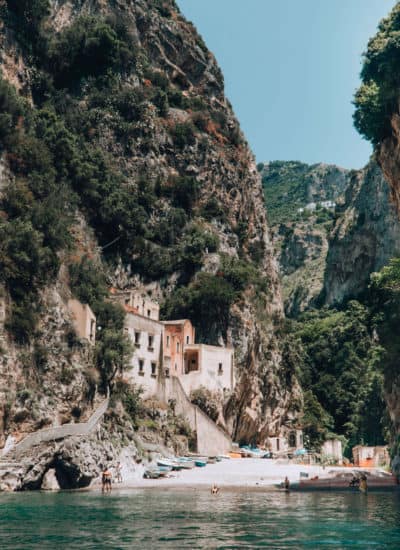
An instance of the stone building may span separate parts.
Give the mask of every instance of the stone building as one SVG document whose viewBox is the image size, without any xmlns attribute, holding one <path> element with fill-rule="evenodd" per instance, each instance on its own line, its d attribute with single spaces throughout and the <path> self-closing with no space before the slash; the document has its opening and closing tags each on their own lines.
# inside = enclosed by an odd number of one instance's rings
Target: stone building
<svg viewBox="0 0 400 550">
<path fill-rule="evenodd" d="M 96 318 L 88 304 L 83 304 L 76 299 L 70 299 L 68 302 L 68 307 L 72 320 L 73 325 L 77 335 L 81 340 L 86 340 L 89 344 L 94 345 L 96 336 Z"/>
<path fill-rule="evenodd" d="M 164 365 L 167 372 L 168 373 L 174 376 L 180 376 L 185 373 L 184 356 L 184 348 L 189 345 L 195 343 L 195 329 L 190 321 L 186 319 L 180 320 L 164 321 Z"/>
<path fill-rule="evenodd" d="M 110 291 L 110 296 L 112 300 L 122 304 L 127 312 L 134 313 L 155 320 L 159 320 L 159 305 L 148 297 L 143 295 L 137 291 L 119 291 L 113 288 Z"/>
<path fill-rule="evenodd" d="M 170 377 L 175 377 L 179 379 L 186 394 L 190 395 L 191 391 L 202 386 L 212 391 L 232 391 L 235 384 L 234 376 L 233 349 L 216 346 L 195 343 L 195 329 L 190 320 L 186 319 L 166 321 L 159 321 L 159 306 L 150 299 L 134 291 L 123 292 L 111 289 L 111 299 L 122 304 L 126 312 L 125 329 L 134 345 L 134 352 L 131 359 L 131 369 L 128 375 L 131 381 L 143 387 L 145 399 L 159 393 L 161 383 Z"/>
<path fill-rule="evenodd" d="M 358 445 L 352 448 L 353 461 L 355 466 L 366 468 L 369 467 L 384 467 L 390 465 L 390 458 L 387 446 L 370 446 Z"/>
<path fill-rule="evenodd" d="M 297 428 L 293 428 L 283 427 L 280 432 L 275 435 L 270 435 L 267 441 L 267 448 L 274 454 L 290 454 L 295 452 L 295 451 L 303 448 L 303 433 L 301 429 Z"/>
<path fill-rule="evenodd" d="M 147 398 L 157 393 L 157 388 L 158 380 L 161 374 L 163 337 L 163 324 L 156 320 L 127 310 L 125 320 L 125 331 L 134 345 L 134 352 L 131 358 L 131 368 L 128 374 L 130 380 L 143 388 L 144 392 L 143 397 Z"/>
<path fill-rule="evenodd" d="M 201 386 L 205 387 L 211 391 L 232 391 L 235 384 L 233 362 L 233 349 L 202 344 L 189 344 L 184 346 L 184 369 L 183 373 L 180 377 L 181 382 L 187 394 Z"/>
</svg>

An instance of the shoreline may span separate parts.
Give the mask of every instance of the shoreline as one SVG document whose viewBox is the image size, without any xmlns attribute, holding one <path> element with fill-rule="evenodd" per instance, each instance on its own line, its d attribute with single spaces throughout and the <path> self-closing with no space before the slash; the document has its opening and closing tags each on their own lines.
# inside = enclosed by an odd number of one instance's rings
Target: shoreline
<svg viewBox="0 0 400 550">
<path fill-rule="evenodd" d="M 113 483 L 112 492 L 131 490 L 151 489 L 195 491 L 208 490 L 215 484 L 221 489 L 231 491 L 253 491 L 270 492 L 281 491 L 276 485 L 282 482 L 287 475 L 291 484 L 299 482 L 302 472 L 304 479 L 310 479 L 316 476 L 320 478 L 330 477 L 338 472 L 351 472 L 357 470 L 365 471 L 365 468 L 332 467 L 328 466 L 295 464 L 277 459 L 256 459 L 247 458 L 225 460 L 215 464 L 210 464 L 203 468 L 196 468 L 171 473 L 170 477 L 155 479 L 143 479 L 143 473 L 145 469 L 142 465 L 138 465 L 134 471 L 122 471 L 123 483 Z M 93 491 L 101 491 L 101 483 L 99 478 L 88 487 L 80 490 Z M 376 471 L 375 467 L 371 472 Z"/>
</svg>

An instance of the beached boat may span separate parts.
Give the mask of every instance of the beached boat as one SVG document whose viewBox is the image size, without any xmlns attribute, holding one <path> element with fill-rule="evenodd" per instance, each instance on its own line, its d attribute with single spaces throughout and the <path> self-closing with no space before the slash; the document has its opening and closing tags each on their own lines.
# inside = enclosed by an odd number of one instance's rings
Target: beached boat
<svg viewBox="0 0 400 550">
<path fill-rule="evenodd" d="M 180 462 L 168 459 L 160 459 L 156 462 L 159 467 L 167 467 L 172 469 L 173 470 L 180 470 L 184 468 Z"/>
<path fill-rule="evenodd" d="M 195 462 L 193 459 L 186 457 L 181 457 L 177 459 L 177 461 L 182 469 L 191 469 L 195 467 Z"/>
<path fill-rule="evenodd" d="M 146 469 L 143 475 L 144 478 L 149 479 L 157 479 L 161 477 L 165 477 L 172 471 L 172 467 L 162 466 L 154 466 Z"/>
<path fill-rule="evenodd" d="M 297 491 L 333 491 L 360 492 L 358 484 L 352 484 L 352 475 L 348 473 L 340 473 L 334 476 L 323 478 L 316 477 L 309 479 L 302 479 L 298 482 L 290 483 L 290 490 Z M 393 491 L 400 490 L 400 486 L 397 481 L 396 477 L 386 473 L 376 474 L 372 474 L 369 472 L 362 472 L 367 477 L 367 485 L 368 491 Z M 355 473 L 360 475 L 360 471 Z"/>
<path fill-rule="evenodd" d="M 195 463 L 196 467 L 205 467 L 207 464 L 207 459 L 195 459 Z"/>
<path fill-rule="evenodd" d="M 229 452 L 229 458 L 238 459 L 238 458 L 242 458 L 242 454 L 240 452 L 232 451 L 233 452 Z"/>
</svg>

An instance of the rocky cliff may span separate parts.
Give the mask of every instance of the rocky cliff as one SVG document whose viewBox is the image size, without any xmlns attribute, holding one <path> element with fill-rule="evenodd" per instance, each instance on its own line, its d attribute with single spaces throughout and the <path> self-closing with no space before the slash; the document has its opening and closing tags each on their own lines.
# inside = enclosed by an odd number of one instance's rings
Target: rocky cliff
<svg viewBox="0 0 400 550">
<path fill-rule="evenodd" d="M 285 311 L 288 316 L 293 317 L 316 304 L 323 287 L 329 236 L 339 204 L 343 203 L 345 192 L 350 182 L 350 172 L 334 165 L 318 164 L 310 166 L 299 162 L 271 162 L 257 165 L 261 174 L 275 249 L 277 254 L 282 282 Z"/>
<path fill-rule="evenodd" d="M 6 317 L 3 324 L 1 367 L 2 392 L 1 437 L 22 432 L 87 416 L 101 392 L 117 373 L 123 383 L 124 363 L 108 349 L 118 341 L 119 350 L 126 350 L 115 334 L 119 316 L 108 307 L 104 287 L 139 288 L 161 303 L 166 316 L 191 316 L 203 342 L 234 345 L 238 384 L 225 409 L 225 423 L 235 438 L 246 440 L 276 431 L 285 419 L 296 417 L 301 398 L 292 365 L 283 362 L 276 335 L 282 319 L 281 293 L 266 217 L 260 179 L 250 152 L 224 92 L 223 78 L 218 65 L 191 23 L 184 20 L 173 0 L 106 1 L 102 0 L 37 0 L 20 2 L 2 1 L 0 100 L 4 111 L 0 131 L 2 141 L 1 184 L 2 197 L 0 262 Z M 94 355 L 74 339 L 66 301 L 73 295 L 90 304 L 100 319 L 103 329 Z"/>
<path fill-rule="evenodd" d="M 323 302 L 328 305 L 337 305 L 342 303 L 347 299 L 357 297 L 365 291 L 368 286 L 371 273 L 378 271 L 393 257 L 400 253 L 400 225 L 395 206 L 391 199 L 389 186 L 378 165 L 372 161 L 362 170 L 353 172 L 349 186 L 347 190 L 344 203 L 337 212 L 338 217 L 329 238 L 329 251 L 327 255 L 324 279 Z"/>
</svg>

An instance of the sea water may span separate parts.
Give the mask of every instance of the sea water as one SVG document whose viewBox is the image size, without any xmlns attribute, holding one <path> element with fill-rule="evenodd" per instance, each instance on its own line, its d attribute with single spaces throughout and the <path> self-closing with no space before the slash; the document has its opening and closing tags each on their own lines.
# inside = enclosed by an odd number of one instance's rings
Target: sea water
<svg viewBox="0 0 400 550">
<path fill-rule="evenodd" d="M 366 495 L 359 493 L 292 493 L 286 494 L 269 492 L 223 491 L 214 497 L 206 490 L 172 490 L 146 489 L 148 490 L 116 491 L 109 495 L 92 492 L 81 492 L 0 494 L 0 550 L 59 549 L 175 549 L 304 548 L 322 548 L 400 549 L 400 495 L 396 493 L 370 493 Z"/>
</svg>

